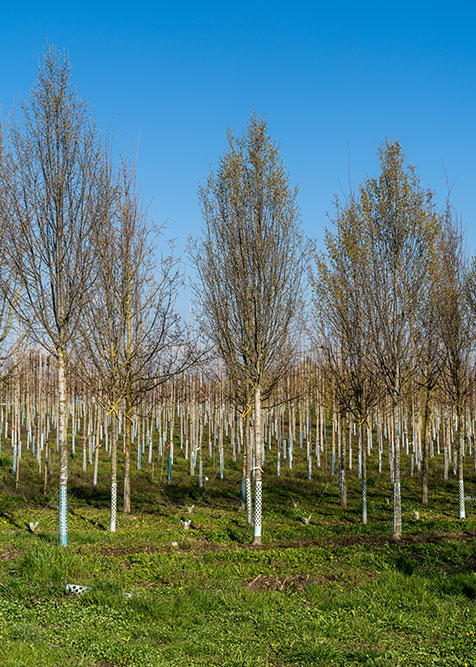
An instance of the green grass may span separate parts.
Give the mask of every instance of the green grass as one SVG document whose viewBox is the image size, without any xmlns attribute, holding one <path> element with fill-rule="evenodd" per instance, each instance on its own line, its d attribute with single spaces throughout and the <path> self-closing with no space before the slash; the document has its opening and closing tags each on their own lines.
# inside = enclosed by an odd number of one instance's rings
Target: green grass
<svg viewBox="0 0 476 667">
<path fill-rule="evenodd" d="M 82 474 L 80 456 L 72 459 L 70 481 L 69 548 L 57 547 L 56 478 L 51 479 L 49 496 L 41 496 L 42 481 L 26 455 L 22 463 L 21 488 L 16 492 L 8 458 L 3 457 L 0 474 L 0 664 L 15 666 L 114 665 L 181 666 L 390 665 L 476 665 L 476 504 L 467 504 L 468 520 L 458 522 L 456 480 L 442 481 L 442 470 L 433 469 L 430 504 L 423 509 L 419 503 L 419 479 L 406 477 L 403 482 L 404 538 L 399 544 L 392 540 L 392 508 L 385 500 L 392 495 L 387 475 L 370 470 L 368 526 L 360 524 L 360 488 L 355 469 L 349 477 L 348 508 L 340 508 L 337 481 L 322 469 L 308 482 L 300 450 L 296 451 L 293 472 L 282 466 L 282 478 L 276 478 L 273 457 L 265 465 L 263 547 L 252 547 L 252 532 L 238 508 L 239 465 L 228 461 L 222 482 L 217 476 L 216 463 L 206 460 L 205 473 L 211 480 L 204 491 L 186 474 L 187 464 L 178 452 L 171 487 L 167 484 L 157 463 L 154 482 L 147 464 L 141 472 L 134 470 L 132 485 L 133 515 L 119 517 L 117 534 L 108 533 L 108 460 L 101 461 L 98 489 L 92 489 L 92 469 Z M 195 502 L 190 531 L 181 530 L 180 519 L 187 517 L 185 505 Z M 83 584 L 90 590 L 82 596 L 65 594 L 66 583 Z M 468 463 L 466 483 L 469 495 L 476 479 Z M 29 534 L 23 522 L 39 520 L 38 533 Z M 311 514 L 311 524 L 305 527 L 299 517 Z M 412 510 L 418 510 L 421 518 L 414 521 Z"/>
</svg>

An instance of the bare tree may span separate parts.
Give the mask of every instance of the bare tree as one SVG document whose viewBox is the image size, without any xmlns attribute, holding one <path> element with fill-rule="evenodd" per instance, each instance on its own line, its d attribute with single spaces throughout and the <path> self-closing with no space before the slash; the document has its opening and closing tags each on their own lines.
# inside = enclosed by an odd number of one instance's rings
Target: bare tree
<svg viewBox="0 0 476 667">
<path fill-rule="evenodd" d="M 393 442 L 394 526 L 394 537 L 399 540 L 402 530 L 401 509 L 399 408 L 402 392 L 410 377 L 413 367 L 412 346 L 412 323 L 430 265 L 432 249 L 439 230 L 439 218 L 433 207 L 431 193 L 424 190 L 413 166 L 405 164 L 403 151 L 399 142 L 386 140 L 379 149 L 380 173 L 379 178 L 368 178 L 360 188 L 360 207 L 364 231 L 361 244 L 364 255 L 361 275 L 362 297 L 373 345 L 373 366 L 385 388 L 391 401 Z"/>
<path fill-rule="evenodd" d="M 326 252 L 317 257 L 317 272 L 313 277 L 315 318 L 319 335 L 318 342 L 324 353 L 324 368 L 327 372 L 334 388 L 336 404 L 340 406 L 341 415 L 351 412 L 358 422 L 359 450 L 361 456 L 362 506 L 362 521 L 367 524 L 367 493 L 366 452 L 363 436 L 363 425 L 367 423 L 371 410 L 377 402 L 380 394 L 378 379 L 371 364 L 373 342 L 363 304 L 361 275 L 365 270 L 365 255 L 362 251 L 363 228 L 358 203 L 353 195 L 342 209 L 336 201 L 335 234 L 327 230 L 325 243 Z M 340 478 L 341 486 L 341 505 L 345 494 L 344 447 L 341 446 Z"/>
<path fill-rule="evenodd" d="M 24 355 L 25 348 L 28 342 L 29 327 L 25 327 L 17 320 L 15 325 L 15 310 L 18 305 L 22 284 L 14 262 L 10 259 L 9 236 L 10 219 L 8 207 L 8 194 L 15 181 L 14 174 L 14 168 L 8 149 L 8 141 L 4 135 L 4 128 L 0 124 L 0 185 L 0 245 L 0 378 L 7 381 L 16 370 Z"/>
<path fill-rule="evenodd" d="M 448 203 L 445 219 L 443 235 L 439 249 L 441 280 L 438 295 L 438 304 L 440 312 L 439 323 L 439 330 L 445 351 L 445 363 L 442 375 L 442 385 L 447 397 L 456 413 L 458 441 L 457 453 L 458 459 L 457 465 L 459 504 L 459 519 L 465 519 L 464 472 L 464 413 L 473 388 L 474 370 L 474 358 L 476 335 L 471 307 L 475 303 L 474 280 L 474 273 L 470 272 L 464 246 L 461 224 L 455 217 L 454 213 Z"/>
<path fill-rule="evenodd" d="M 86 307 L 84 323 L 81 329 L 81 347 L 85 350 L 83 372 L 90 365 L 93 380 L 99 383 L 99 394 L 108 410 L 117 415 L 124 407 L 125 431 L 124 512 L 130 514 L 130 460 L 132 419 L 138 407 L 153 389 L 191 365 L 196 357 L 174 307 L 180 276 L 172 250 L 163 256 L 158 253 L 159 229 L 154 235 L 136 187 L 135 173 L 131 165 L 123 161 L 115 189 L 116 199 L 113 213 L 99 240 L 98 279 L 95 290 Z M 111 530 L 115 530 L 116 514 L 117 473 L 115 444 L 114 442 L 111 457 Z"/>
<path fill-rule="evenodd" d="M 15 309 L 26 323 L 32 323 L 33 336 L 56 357 L 58 364 L 58 409 L 59 487 L 59 543 L 67 547 L 67 486 L 68 472 L 65 359 L 74 333 L 80 320 L 83 306 L 95 278 L 96 260 L 95 240 L 108 210 L 109 200 L 104 173 L 104 156 L 98 131 L 89 115 L 86 102 L 81 100 L 71 83 L 69 59 L 50 46 L 44 54 L 39 68 L 38 79 L 27 100 L 21 104 L 21 119 L 12 123 L 9 157 L 12 178 L 1 182 L 10 228 L 11 260 L 23 286 Z"/>
<path fill-rule="evenodd" d="M 206 332 L 215 345 L 218 354 L 225 362 L 228 375 L 236 389 L 236 397 L 246 413 L 246 405 L 254 403 L 254 456 L 255 492 L 254 543 L 261 544 L 262 520 L 262 402 L 292 363 L 296 340 L 294 325 L 301 306 L 301 279 L 303 268 L 303 257 L 298 223 L 299 215 L 296 200 L 296 190 L 291 187 L 277 148 L 268 135 L 266 121 L 253 113 L 243 136 L 236 138 L 230 130 L 227 134 L 228 148 L 222 156 L 216 172 L 211 172 L 205 184 L 199 188 L 199 196 L 205 225 L 202 239 L 193 245 L 192 258 L 200 279 L 200 300 Z"/>
<path fill-rule="evenodd" d="M 415 382 L 416 386 L 420 388 L 423 398 L 423 418 L 421 432 L 421 450 L 422 454 L 421 477 L 421 504 L 428 504 L 429 460 L 430 462 L 429 440 L 430 412 L 434 395 L 439 383 L 444 365 L 445 352 L 441 334 L 441 324 L 442 310 L 440 306 L 441 289 L 444 285 L 440 255 L 436 245 L 431 254 L 431 260 L 428 273 L 425 278 L 423 288 L 415 307 L 415 320 L 413 324 L 413 347 L 416 365 Z"/>
</svg>

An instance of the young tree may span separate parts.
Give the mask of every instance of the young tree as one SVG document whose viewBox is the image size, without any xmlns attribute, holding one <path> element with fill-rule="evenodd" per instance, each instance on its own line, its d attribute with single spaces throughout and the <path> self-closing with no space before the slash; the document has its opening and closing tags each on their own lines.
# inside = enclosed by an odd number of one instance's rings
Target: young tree
<svg viewBox="0 0 476 667">
<path fill-rule="evenodd" d="M 24 321 L 32 324 L 32 332 L 36 339 L 56 357 L 58 365 L 58 411 L 57 434 L 59 453 L 59 544 L 66 547 L 68 542 L 67 521 L 67 486 L 68 472 L 65 362 L 73 335 L 79 324 L 83 307 L 95 278 L 96 266 L 96 240 L 109 208 L 108 182 L 104 177 L 104 154 L 98 131 L 89 115 L 86 102 L 81 100 L 71 83 L 69 59 L 54 48 L 49 46 L 40 64 L 38 79 L 27 100 L 21 104 L 21 120 L 12 124 L 9 157 L 11 176 L 6 182 L 1 174 L 0 183 L 10 227 L 11 260 L 23 286 L 15 308 Z"/>
<path fill-rule="evenodd" d="M 431 193 L 424 190 L 413 166 L 405 166 L 404 153 L 399 142 L 386 140 L 379 149 L 380 173 L 379 178 L 368 178 L 360 188 L 360 205 L 363 227 L 361 243 L 365 256 L 361 274 L 362 298 L 372 342 L 372 362 L 374 370 L 384 385 L 391 402 L 393 443 L 394 525 L 394 537 L 399 540 L 402 530 L 401 510 L 399 409 L 402 393 L 413 369 L 412 346 L 412 325 L 417 307 L 429 270 L 432 252 L 439 229 L 439 217 L 434 210 Z"/>
<path fill-rule="evenodd" d="M 198 192 L 205 226 L 202 239 L 196 242 L 192 251 L 192 258 L 200 279 L 200 298 L 202 317 L 206 332 L 215 345 L 219 356 L 224 360 L 227 372 L 236 389 L 236 397 L 239 404 L 246 407 L 250 395 L 254 397 L 254 438 L 255 507 L 254 524 L 254 543 L 261 544 L 262 484 L 262 403 L 292 363 L 296 334 L 294 327 L 302 300 L 300 287 L 303 265 L 296 190 L 291 187 L 276 146 L 267 133 L 267 123 L 253 113 L 243 136 L 236 138 L 230 130 L 227 135 L 229 147 L 222 156 L 217 171 L 212 173 Z"/>
<path fill-rule="evenodd" d="M 419 300 L 416 305 L 413 332 L 413 347 L 416 363 L 415 385 L 421 389 L 423 397 L 423 416 L 421 432 L 421 504 L 428 504 L 429 461 L 430 461 L 429 442 L 430 411 L 433 398 L 439 382 L 444 365 L 444 347 L 441 335 L 441 324 L 442 310 L 440 306 L 440 300 L 441 290 L 444 286 L 442 267 L 437 247 L 432 251 L 429 269 Z"/>
<path fill-rule="evenodd" d="M 10 221 L 8 205 L 8 194 L 15 181 L 12 162 L 6 144 L 3 127 L 0 123 L 0 264 L 0 378 L 7 380 L 15 373 L 24 355 L 24 351 L 28 341 L 29 327 L 23 327 L 15 316 L 15 311 L 22 288 L 22 284 L 14 263 L 10 258 L 9 235 Z"/>
<path fill-rule="evenodd" d="M 92 374 L 91 379 L 99 383 L 98 392 L 108 410 L 116 415 L 123 406 L 125 428 L 124 513 L 130 513 L 130 457 L 132 434 L 131 430 L 134 413 L 151 391 L 191 365 L 196 358 L 174 308 L 180 277 L 172 252 L 162 256 L 157 253 L 157 235 L 154 237 L 136 187 L 135 173 L 132 167 L 123 162 L 115 188 L 116 197 L 112 214 L 99 239 L 98 276 L 95 292 L 85 307 L 83 325 L 80 330 L 81 347 L 85 352 L 83 359 L 83 372 L 89 368 Z M 114 441 L 111 456 L 111 530 L 115 530 L 116 514 L 117 473 L 115 443 Z"/>
<path fill-rule="evenodd" d="M 457 416 L 458 458 L 457 465 L 459 504 L 459 519 L 465 519 L 464 472 L 464 418 L 465 408 L 473 387 L 474 375 L 474 355 L 476 339 L 476 331 L 470 306 L 475 303 L 474 274 L 468 271 L 468 263 L 465 251 L 461 226 L 448 204 L 444 225 L 443 234 L 439 247 L 439 255 L 441 278 L 438 296 L 439 315 L 439 331 L 445 352 L 445 363 L 442 375 L 442 386 Z"/>
<path fill-rule="evenodd" d="M 366 452 L 363 436 L 363 427 L 379 397 L 379 386 L 371 361 L 373 343 L 363 306 L 362 283 L 361 277 L 366 265 L 365 251 L 362 242 L 363 236 L 362 221 L 357 200 L 352 196 L 343 209 L 336 202 L 335 235 L 327 230 L 325 242 L 326 252 L 317 257 L 317 271 L 313 279 L 315 318 L 324 355 L 325 367 L 334 388 L 336 402 L 341 408 L 341 413 L 352 413 L 358 422 L 359 450 L 361 455 L 362 507 L 362 521 L 367 524 L 367 493 Z M 345 480 L 343 449 L 341 446 L 341 494 L 343 495 Z"/>
</svg>

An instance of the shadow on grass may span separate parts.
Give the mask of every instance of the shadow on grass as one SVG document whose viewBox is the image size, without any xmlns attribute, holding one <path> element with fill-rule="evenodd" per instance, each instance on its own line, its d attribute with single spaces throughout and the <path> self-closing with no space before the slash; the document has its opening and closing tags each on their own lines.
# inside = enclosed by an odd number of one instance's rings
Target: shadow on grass
<svg viewBox="0 0 476 667">
<path fill-rule="evenodd" d="M 101 531 L 105 531 L 109 530 L 104 526 L 104 524 L 97 520 L 86 517 L 81 514 L 69 506 L 68 510 L 71 515 L 75 517 L 79 518 L 88 523 L 94 527 L 100 529 Z"/>
</svg>

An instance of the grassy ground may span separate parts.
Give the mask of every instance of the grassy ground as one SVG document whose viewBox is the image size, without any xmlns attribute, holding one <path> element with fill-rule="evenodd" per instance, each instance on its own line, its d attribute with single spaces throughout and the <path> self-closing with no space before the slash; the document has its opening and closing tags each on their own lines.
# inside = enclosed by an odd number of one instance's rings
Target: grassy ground
<svg viewBox="0 0 476 667">
<path fill-rule="evenodd" d="M 51 479 L 51 495 L 44 499 L 40 492 L 42 482 L 24 458 L 20 491 L 15 492 L 10 459 L 2 458 L 0 470 L 0 664 L 16 666 L 112 665 L 177 666 L 192 665 L 257 666 L 314 665 L 476 665 L 476 503 L 467 503 L 468 520 L 457 521 L 457 491 L 455 479 L 443 483 L 441 469 L 433 472 L 430 506 L 420 507 L 417 476 L 403 481 L 404 537 L 399 545 L 392 541 L 391 489 L 387 476 L 369 472 L 369 525 L 360 524 L 359 482 L 354 471 L 350 481 L 347 510 L 339 507 L 337 480 L 323 470 L 308 482 L 304 472 L 305 463 L 296 456 L 293 472 L 282 466 L 282 477 L 275 477 L 272 458 L 265 469 L 263 547 L 253 547 L 245 513 L 238 511 L 239 465 L 229 462 L 222 482 L 209 462 L 204 473 L 210 478 L 204 491 L 198 489 L 197 478 L 186 477 L 186 464 L 178 454 L 171 487 L 157 468 L 154 482 L 150 470 L 134 471 L 132 490 L 133 515 L 119 518 L 118 533 L 108 534 L 108 463 L 101 463 L 98 489 L 92 489 L 92 470 L 83 475 L 79 458 L 72 461 L 70 483 L 69 548 L 57 548 L 56 480 Z M 82 597 L 64 593 L 67 582 L 90 587 Z M 473 495 L 475 478 L 468 461 L 467 493 Z M 39 520 L 37 534 L 29 533 L 23 523 Z M 191 518 L 190 531 L 181 529 L 180 519 Z M 184 505 L 196 503 L 190 516 Z M 307 527 L 300 518 L 313 515 Z M 420 511 L 420 520 L 413 519 L 413 510 Z"/>
</svg>

